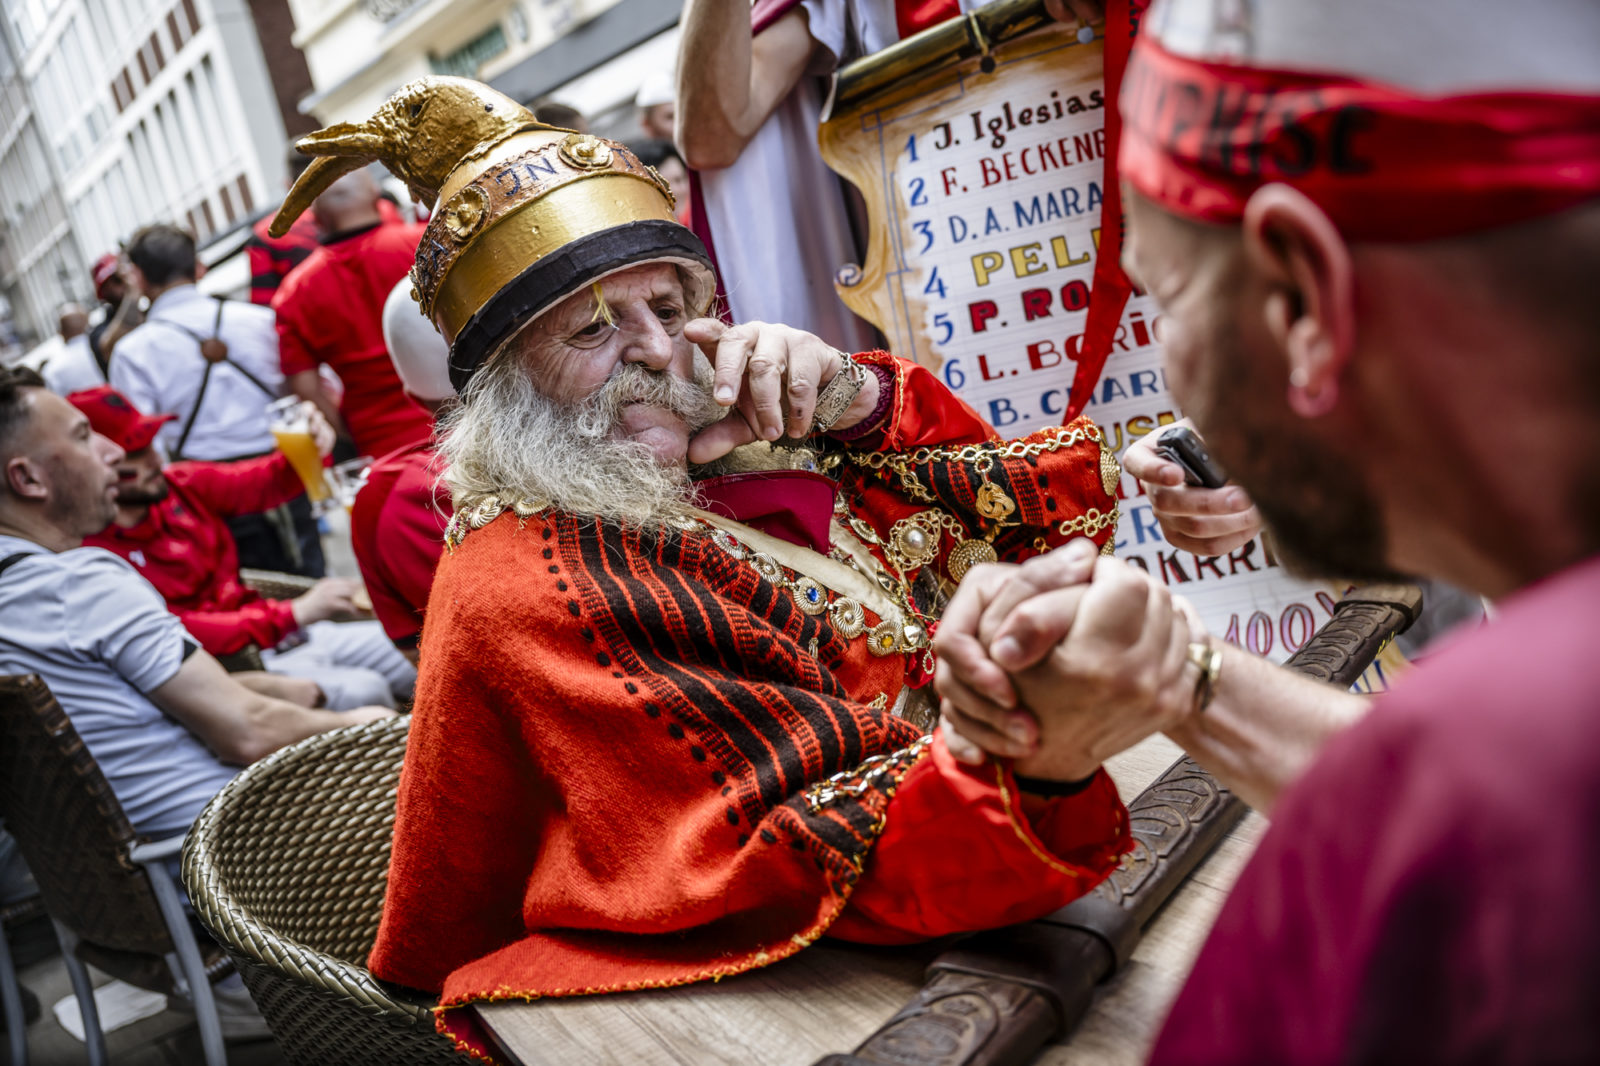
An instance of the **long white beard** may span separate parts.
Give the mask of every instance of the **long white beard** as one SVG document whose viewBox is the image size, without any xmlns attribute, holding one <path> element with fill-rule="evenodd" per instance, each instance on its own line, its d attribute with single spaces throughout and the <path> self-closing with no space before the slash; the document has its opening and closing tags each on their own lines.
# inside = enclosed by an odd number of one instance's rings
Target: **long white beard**
<svg viewBox="0 0 1600 1066">
<path fill-rule="evenodd" d="M 711 396 L 711 366 L 698 357 L 692 384 L 634 363 L 621 368 L 595 393 L 577 405 L 560 405 L 540 393 L 520 360 L 494 360 L 474 377 L 464 402 L 440 419 L 441 451 L 447 464 L 444 477 L 457 505 L 493 494 L 508 504 L 523 500 L 638 527 L 659 529 L 686 519 L 695 507 L 695 488 L 684 463 L 661 464 L 645 444 L 611 437 L 626 405 L 641 402 L 663 406 L 683 418 L 692 433 L 726 414 Z"/>
</svg>

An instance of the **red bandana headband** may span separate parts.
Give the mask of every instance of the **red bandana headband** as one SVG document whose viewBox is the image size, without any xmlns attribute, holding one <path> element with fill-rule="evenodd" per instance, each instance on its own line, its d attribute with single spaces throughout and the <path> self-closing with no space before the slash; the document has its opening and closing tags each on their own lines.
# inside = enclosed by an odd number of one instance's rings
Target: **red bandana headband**
<svg viewBox="0 0 1600 1066">
<path fill-rule="evenodd" d="M 1428 97 L 1340 76 L 1234 66 L 1177 57 L 1149 39 L 1135 46 L 1122 89 L 1121 175 L 1135 190 L 1173 213 L 1209 222 L 1236 223 L 1254 189 L 1278 181 L 1299 189 L 1319 205 L 1347 238 L 1358 240 L 1408 241 L 1441 238 L 1556 213 L 1600 196 L 1600 97 L 1511 91 Z"/>
<path fill-rule="evenodd" d="M 1174 214 L 1214 223 L 1237 223 L 1252 192 L 1265 184 L 1285 182 L 1314 200 L 1348 239 L 1408 241 L 1448 237 L 1552 214 L 1600 197 L 1600 96 L 1527 92 L 1487 92 L 1431 97 L 1338 75 L 1256 68 L 1181 58 L 1136 35 L 1145 0 L 1108 0 L 1106 72 L 1108 113 L 1108 165 L 1134 190 Z M 1121 202 L 1109 190 L 1102 209 L 1102 240 L 1090 308 L 1066 419 L 1081 412 L 1100 375 L 1131 288 L 1120 268 Z M 1112 128 L 1120 114 L 1121 136 Z"/>
</svg>

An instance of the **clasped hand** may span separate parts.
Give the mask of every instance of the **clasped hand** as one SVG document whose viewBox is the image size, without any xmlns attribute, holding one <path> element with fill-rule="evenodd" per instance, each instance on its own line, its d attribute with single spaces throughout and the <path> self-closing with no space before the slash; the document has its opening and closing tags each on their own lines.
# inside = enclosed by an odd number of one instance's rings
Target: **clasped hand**
<svg viewBox="0 0 1600 1066">
<path fill-rule="evenodd" d="M 1064 782 L 1090 776 L 1104 759 L 1159 731 L 1173 727 L 1192 711 L 1199 668 L 1188 662 L 1188 645 L 1205 639 L 1205 631 L 1191 607 L 1138 568 L 1098 554 L 1094 543 L 1081 539 L 1020 565 L 990 564 L 969 571 L 943 615 L 934 642 L 943 725 L 952 753 L 966 761 L 981 761 L 983 752 L 1013 758 L 1017 774 Z"/>
</svg>

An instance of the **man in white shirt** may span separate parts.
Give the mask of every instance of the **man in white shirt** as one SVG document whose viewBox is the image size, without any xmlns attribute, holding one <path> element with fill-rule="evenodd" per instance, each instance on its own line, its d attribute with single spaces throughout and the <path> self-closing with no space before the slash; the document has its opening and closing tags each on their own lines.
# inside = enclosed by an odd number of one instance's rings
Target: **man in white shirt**
<svg viewBox="0 0 1600 1066">
<path fill-rule="evenodd" d="M 243 766 L 291 742 L 326 730 L 387 717 L 394 712 L 376 706 L 339 713 L 309 708 L 264 693 L 285 690 L 283 679 L 265 678 L 261 691 L 242 685 L 196 644 L 157 593 L 128 563 L 105 550 L 79 547 L 83 537 L 104 528 L 113 519 L 121 448 L 92 432 L 87 417 L 45 388 L 39 375 L 24 369 L 0 370 L 0 675 L 37 674 L 48 684 L 104 774 L 137 832 L 161 836 L 186 830 L 209 798 Z"/>
<path fill-rule="evenodd" d="M 275 449 L 265 405 L 284 393 L 275 316 L 270 309 L 239 301 L 225 302 L 209 298 L 196 288 L 197 262 L 194 238 L 176 226 L 158 223 L 135 232 L 126 251 L 132 281 L 150 301 L 145 321 L 118 342 L 109 382 L 144 414 L 177 416 L 161 431 L 157 441 L 169 459 L 224 461 L 262 455 Z M 263 516 L 249 515 L 230 521 L 243 566 L 324 576 L 323 555 L 307 502 L 301 497 L 275 527 Z M 214 338 L 226 346 L 225 358 L 214 362 L 202 352 L 202 344 Z"/>
<path fill-rule="evenodd" d="M 196 260 L 194 240 L 178 227 L 163 224 L 147 227 L 134 234 L 127 251 L 133 281 L 150 301 L 146 320 L 119 342 L 111 371 L 111 384 L 146 414 L 176 414 L 159 439 L 170 458 L 224 461 L 266 453 L 274 448 L 265 406 L 283 393 L 274 316 L 270 310 L 241 302 L 220 303 L 196 289 Z M 215 337 L 227 346 L 226 360 L 211 365 L 201 351 L 202 341 Z"/>
<path fill-rule="evenodd" d="M 59 331 L 64 343 L 63 349 L 46 363 L 41 372 L 50 390 L 63 396 L 75 391 L 95 387 L 106 383 L 107 377 L 93 355 L 88 334 L 88 315 L 80 305 L 70 302 L 62 307 L 59 317 Z"/>
</svg>

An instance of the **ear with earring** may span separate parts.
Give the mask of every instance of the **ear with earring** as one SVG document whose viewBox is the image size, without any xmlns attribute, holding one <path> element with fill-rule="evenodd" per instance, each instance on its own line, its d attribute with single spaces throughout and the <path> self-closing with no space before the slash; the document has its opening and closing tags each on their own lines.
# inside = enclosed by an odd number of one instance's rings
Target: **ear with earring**
<svg viewBox="0 0 1600 1066">
<path fill-rule="evenodd" d="M 1292 370 L 1289 376 L 1289 387 L 1287 391 L 1288 404 L 1295 413 L 1304 418 L 1318 418 L 1330 412 L 1338 400 L 1338 386 L 1334 380 L 1326 380 L 1314 386 L 1311 382 L 1311 375 L 1308 369 L 1302 366 Z"/>
</svg>

